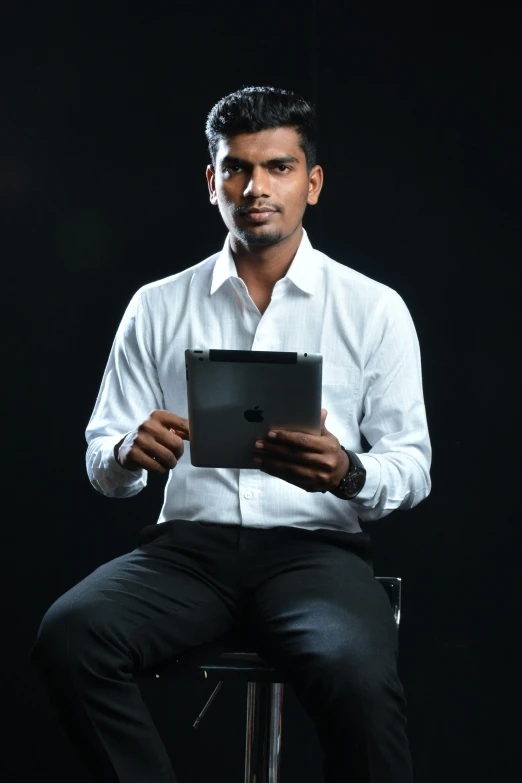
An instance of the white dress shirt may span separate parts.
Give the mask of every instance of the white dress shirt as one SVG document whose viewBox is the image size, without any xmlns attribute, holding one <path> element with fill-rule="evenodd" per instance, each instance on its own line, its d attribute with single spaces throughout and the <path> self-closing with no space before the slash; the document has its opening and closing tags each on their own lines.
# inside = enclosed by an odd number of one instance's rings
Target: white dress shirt
<svg viewBox="0 0 522 783">
<path fill-rule="evenodd" d="M 304 229 L 302 241 L 286 276 L 275 284 L 268 308 L 262 316 L 237 273 L 227 236 L 223 251 L 182 272 L 141 287 L 130 301 L 115 337 L 95 406 L 86 430 L 88 475 L 95 489 L 110 497 L 123 498 L 135 495 L 147 485 L 147 471 L 127 471 L 114 460 L 114 446 L 158 408 L 188 418 L 184 356 L 185 348 L 315 352 L 323 355 L 323 407 L 328 410 L 325 426 L 345 448 L 357 452 L 367 471 L 366 486 L 354 501 L 341 500 L 330 493 L 311 493 L 257 470 L 201 468 L 190 465 L 190 444 L 185 441 L 185 453 L 168 477 L 158 522 L 180 519 L 242 525 L 252 527 L 293 526 L 311 529 L 322 528 L 352 532 L 360 531 L 359 522 L 381 518 L 398 508 L 412 508 L 429 494 L 431 451 L 423 398 L 419 344 L 407 306 L 396 292 L 313 249 Z M 361 433 L 372 448 L 362 454 Z"/>
</svg>

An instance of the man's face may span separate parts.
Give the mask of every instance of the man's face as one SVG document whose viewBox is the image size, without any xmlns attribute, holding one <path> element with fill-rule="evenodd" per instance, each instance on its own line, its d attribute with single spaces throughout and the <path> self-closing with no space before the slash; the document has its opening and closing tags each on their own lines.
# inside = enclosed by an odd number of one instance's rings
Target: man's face
<svg viewBox="0 0 522 783">
<path fill-rule="evenodd" d="M 247 248 L 252 248 L 276 244 L 290 235 L 300 226 L 306 206 L 317 202 L 322 184 L 322 169 L 317 165 L 308 174 L 304 152 L 299 145 L 299 135 L 293 128 L 281 127 L 253 133 L 236 135 L 220 141 L 217 151 L 215 168 L 207 166 L 207 177 L 211 203 L 218 206 L 224 222 L 232 236 Z"/>
</svg>

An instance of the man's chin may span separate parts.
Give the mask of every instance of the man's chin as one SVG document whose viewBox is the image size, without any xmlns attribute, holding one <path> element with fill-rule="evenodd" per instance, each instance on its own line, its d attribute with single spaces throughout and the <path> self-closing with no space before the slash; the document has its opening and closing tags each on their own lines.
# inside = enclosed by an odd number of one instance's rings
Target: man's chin
<svg viewBox="0 0 522 783">
<path fill-rule="evenodd" d="M 247 247 L 249 248 L 260 247 L 264 247 L 276 244 L 284 237 L 281 231 L 265 231 L 251 230 L 247 228 L 236 229 L 236 235 L 239 241 Z"/>
</svg>

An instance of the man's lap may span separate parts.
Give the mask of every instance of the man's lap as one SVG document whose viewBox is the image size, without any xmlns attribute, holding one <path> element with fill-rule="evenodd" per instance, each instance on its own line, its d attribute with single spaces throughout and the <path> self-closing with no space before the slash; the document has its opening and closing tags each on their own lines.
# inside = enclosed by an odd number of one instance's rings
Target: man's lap
<svg viewBox="0 0 522 783">
<path fill-rule="evenodd" d="M 218 637 L 240 619 L 259 640 L 264 651 L 282 661 L 308 656 L 311 651 L 332 656 L 337 645 L 340 654 L 360 655 L 361 650 L 395 649 L 395 626 L 386 595 L 374 578 L 371 565 L 371 545 L 366 534 L 347 534 L 282 527 L 263 529 L 246 529 L 212 524 L 175 521 L 146 528 L 138 548 L 103 565 L 60 598 L 49 611 L 47 620 L 64 631 L 73 645 L 84 641 L 87 627 L 92 640 L 105 633 L 125 642 L 134 661 L 141 666 L 153 665 L 162 657 L 178 653 Z"/>
</svg>

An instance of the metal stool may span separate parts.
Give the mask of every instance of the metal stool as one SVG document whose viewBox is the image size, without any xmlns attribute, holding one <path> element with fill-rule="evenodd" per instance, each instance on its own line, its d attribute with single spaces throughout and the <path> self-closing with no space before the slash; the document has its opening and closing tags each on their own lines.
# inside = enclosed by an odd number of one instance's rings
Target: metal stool
<svg viewBox="0 0 522 783">
<path fill-rule="evenodd" d="M 220 640 L 198 647 L 149 669 L 142 670 L 137 677 L 155 679 L 161 682 L 163 678 L 186 678 L 219 680 L 217 685 L 194 723 L 194 729 L 198 726 L 225 681 L 238 680 L 247 682 L 247 704 L 244 783 L 279 783 L 280 775 L 283 693 L 285 677 L 258 655 L 251 641 L 243 635 L 239 629 L 234 629 Z M 400 622 L 401 600 L 401 579 L 397 577 L 386 577 L 378 576 L 378 580 L 387 592 L 398 627 Z"/>
</svg>

